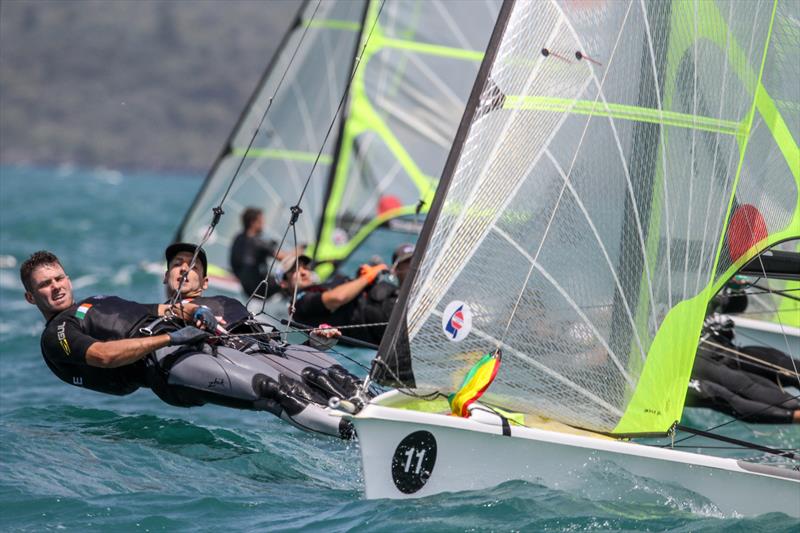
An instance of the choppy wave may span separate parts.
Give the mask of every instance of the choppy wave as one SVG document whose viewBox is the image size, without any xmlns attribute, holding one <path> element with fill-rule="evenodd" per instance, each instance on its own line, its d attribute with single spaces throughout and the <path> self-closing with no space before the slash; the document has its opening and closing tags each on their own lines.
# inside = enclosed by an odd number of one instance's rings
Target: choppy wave
<svg viewBox="0 0 800 533">
<path fill-rule="evenodd" d="M 164 405 L 146 390 L 124 397 L 107 396 L 68 386 L 50 375 L 41 360 L 38 337 L 45 320 L 24 300 L 15 269 L 0 269 L 0 458 L 0 531 L 250 531 L 275 530 L 346 531 L 562 531 L 649 530 L 698 531 L 798 531 L 800 522 L 776 513 L 751 519 L 724 516 L 697 495 L 629 475 L 601 464 L 591 464 L 578 475 L 580 483 L 554 489 L 527 482 L 509 482 L 488 490 L 447 494 L 407 501 L 363 500 L 358 446 L 303 433 L 269 415 L 212 407 L 184 410 Z M 100 292 L 152 303 L 162 297 L 160 277 L 137 268 L 142 262 L 162 264 L 162 254 L 201 181 L 158 176 L 99 177 L 73 167 L 62 168 L 63 180 L 47 169 L 3 169 L 3 254 L 20 259 L 41 248 L 57 252 L 71 276 L 79 299 Z M 722 428 L 730 436 L 798 447 L 800 428 L 735 424 Z M 702 409 L 689 412 L 687 424 L 704 428 L 724 423 L 728 418 Z M 730 450 L 730 457 L 751 454 Z M 699 437 L 685 444 L 701 444 Z M 42 202 L 26 201 L 35 196 Z"/>
</svg>

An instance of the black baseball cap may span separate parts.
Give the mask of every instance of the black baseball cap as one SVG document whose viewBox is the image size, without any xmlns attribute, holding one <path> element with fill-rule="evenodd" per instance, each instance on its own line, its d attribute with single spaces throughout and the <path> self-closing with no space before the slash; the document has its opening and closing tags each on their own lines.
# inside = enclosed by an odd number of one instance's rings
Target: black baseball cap
<svg viewBox="0 0 800 533">
<path fill-rule="evenodd" d="M 286 275 L 294 271 L 295 268 L 298 263 L 308 267 L 313 261 L 309 256 L 302 254 L 298 256 L 290 255 L 281 260 L 279 272 L 276 272 L 276 277 L 280 280 L 285 279 Z"/>
<path fill-rule="evenodd" d="M 412 258 L 415 248 L 414 244 L 408 243 L 404 243 L 395 248 L 392 257 L 392 263 L 397 264 Z"/>
<path fill-rule="evenodd" d="M 198 249 L 197 245 L 189 243 L 184 243 L 174 243 L 168 246 L 165 251 L 165 255 L 168 265 L 177 254 L 181 252 L 187 252 L 193 254 Z M 199 252 L 197 258 L 202 265 L 204 274 L 206 274 L 208 265 L 205 251 L 201 248 L 199 248 Z"/>
</svg>

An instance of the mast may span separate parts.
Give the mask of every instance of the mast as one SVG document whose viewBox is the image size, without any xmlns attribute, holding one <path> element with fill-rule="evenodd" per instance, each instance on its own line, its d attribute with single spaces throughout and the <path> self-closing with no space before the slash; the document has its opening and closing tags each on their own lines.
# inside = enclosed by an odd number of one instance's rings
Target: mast
<svg viewBox="0 0 800 533">
<path fill-rule="evenodd" d="M 680 418 L 709 294 L 720 282 L 714 278 L 734 188 L 745 214 L 733 213 L 731 228 L 747 230 L 743 216 L 758 212 L 759 231 L 738 237 L 739 263 L 720 262 L 725 271 L 740 267 L 762 248 L 798 233 L 797 187 L 788 132 L 797 123 L 777 98 L 796 85 L 796 73 L 780 69 L 784 58 L 767 54 L 775 16 L 774 3 L 767 1 L 737 6 L 722 14 L 714 3 L 568 2 L 515 2 L 499 44 L 494 38 L 490 52 L 497 53 L 488 72 L 482 64 L 480 102 L 474 90 L 413 264 L 411 284 L 400 293 L 400 313 L 393 316 L 372 374 L 380 383 L 413 386 L 421 391 L 449 392 L 480 356 L 500 348 L 504 364 L 487 398 L 515 412 L 535 414 L 594 431 L 619 435 L 664 433 Z M 718 166 L 717 147 L 728 162 L 723 189 L 708 177 Z M 697 142 L 703 136 L 714 136 L 713 142 Z M 765 119 L 754 121 L 755 110 Z"/>
<path fill-rule="evenodd" d="M 173 242 L 177 242 L 184 238 L 185 227 L 191 216 L 196 202 L 203 196 L 224 159 L 233 153 L 233 141 L 249 114 L 262 88 L 275 67 L 285 48 L 293 31 L 299 27 L 302 22 L 302 17 L 309 0 L 302 0 L 292 22 L 283 35 L 277 49 L 270 59 L 268 64 L 250 95 L 246 104 L 239 115 L 235 124 L 228 136 L 226 141 L 206 175 L 202 185 L 192 202 L 192 207 L 187 210 L 173 238 Z M 244 153 L 241 158 L 248 157 Z"/>
<path fill-rule="evenodd" d="M 504 0 L 486 51 L 451 148 L 433 201 L 416 246 L 409 273 L 402 288 L 371 370 L 371 379 L 385 385 L 404 387 L 415 387 L 415 382 L 411 366 L 406 317 L 406 311 L 410 291 L 419 271 L 420 264 L 427 251 L 433 229 L 439 217 L 446 194 L 456 170 L 459 159 L 471 125 L 477 113 L 482 93 L 489 85 L 489 74 L 505 31 L 515 0 Z"/>
</svg>

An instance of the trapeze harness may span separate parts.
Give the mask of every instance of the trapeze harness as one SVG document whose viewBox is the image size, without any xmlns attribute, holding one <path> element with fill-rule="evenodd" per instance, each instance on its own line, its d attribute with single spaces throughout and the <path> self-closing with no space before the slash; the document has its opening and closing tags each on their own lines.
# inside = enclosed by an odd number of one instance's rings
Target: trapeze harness
<svg viewBox="0 0 800 533">
<path fill-rule="evenodd" d="M 210 403 L 238 408 L 267 411 L 303 429 L 346 438 L 352 437 L 352 427 L 348 421 L 331 415 L 325 408 L 331 396 L 348 397 L 355 395 L 359 382 L 331 357 L 310 346 L 284 344 L 260 335 L 249 337 L 240 335 L 214 344 L 164 347 L 141 360 L 145 371 L 134 373 L 142 378 L 129 381 L 124 389 L 114 391 L 105 386 L 102 379 L 85 380 L 80 384 L 89 389 L 118 394 L 129 394 L 141 386 L 149 387 L 163 401 L 173 406 L 190 407 Z M 151 307 L 113 297 L 93 297 L 81 302 L 76 308 L 88 309 L 78 324 L 84 334 L 101 341 L 161 334 L 182 327 L 168 319 L 154 318 Z M 251 320 L 247 311 L 238 301 L 224 297 L 194 298 L 193 303 L 207 306 L 218 316 L 224 316 L 231 333 L 263 333 L 261 326 Z M 55 374 L 68 383 L 75 384 L 73 367 L 66 373 L 46 357 L 46 361 Z M 124 369 L 99 369 L 83 364 L 87 372 Z"/>
</svg>

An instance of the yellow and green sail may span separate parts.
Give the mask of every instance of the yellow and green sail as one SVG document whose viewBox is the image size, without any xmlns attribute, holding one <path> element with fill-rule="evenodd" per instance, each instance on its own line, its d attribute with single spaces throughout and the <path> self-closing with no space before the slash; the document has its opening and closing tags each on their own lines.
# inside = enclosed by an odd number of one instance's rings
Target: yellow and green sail
<svg viewBox="0 0 800 533">
<path fill-rule="evenodd" d="M 515 2 L 485 76 L 477 81 L 479 93 L 458 137 L 463 139 L 444 175 L 439 208 L 423 230 L 424 248 L 401 321 L 393 318 L 406 338 L 381 348 L 385 365 L 423 390 L 454 391 L 479 354 L 503 350 L 503 366 L 485 397 L 509 410 L 536 414 L 595 431 L 619 434 L 667 432 L 680 417 L 708 300 L 744 264 L 772 244 L 800 236 L 800 155 L 797 144 L 800 133 L 800 62 L 790 59 L 799 44 L 800 3 L 789 1 L 560 2 Z M 454 301 L 471 310 L 469 331 L 453 343 L 442 331 L 443 314 Z"/>
<path fill-rule="evenodd" d="M 228 253 L 233 239 L 240 230 L 239 214 L 247 206 L 261 207 L 265 213 L 265 238 L 280 240 L 288 224 L 291 206 L 296 204 L 308 179 L 308 184 L 300 206 L 303 212 L 297 223 L 297 239 L 318 262 L 322 277 L 351 255 L 376 228 L 397 217 L 416 215 L 421 200 L 421 220 L 431 199 L 498 10 L 500 1 L 485 2 L 429 0 L 342 0 L 305 3 L 224 151 L 212 170 L 179 231 L 179 240 L 198 240 L 211 220 L 211 208 L 219 202 L 238 164 L 245 159 L 224 207 L 226 213 L 206 247 L 212 272 L 223 274 L 228 270 Z M 263 125 L 261 119 L 273 93 L 275 97 Z M 346 92 L 343 108 L 337 116 L 337 108 Z M 256 128 L 260 131 L 247 149 Z M 282 85 L 275 95 L 276 86 L 283 76 Z M 332 130 L 323 147 L 327 128 Z"/>
</svg>

